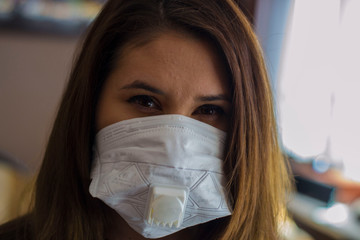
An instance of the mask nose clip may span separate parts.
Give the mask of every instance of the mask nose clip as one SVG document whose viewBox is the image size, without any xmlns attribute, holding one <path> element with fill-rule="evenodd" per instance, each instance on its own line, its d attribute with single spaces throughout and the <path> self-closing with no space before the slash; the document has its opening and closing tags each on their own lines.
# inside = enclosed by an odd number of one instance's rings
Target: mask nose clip
<svg viewBox="0 0 360 240">
<path fill-rule="evenodd" d="M 147 218 L 146 220 L 149 225 L 153 226 L 153 225 L 172 228 L 173 227 L 178 228 L 181 226 L 184 216 L 188 194 L 188 189 L 185 187 L 175 186 L 153 185 L 150 190 L 148 201 L 147 214 Z"/>
</svg>

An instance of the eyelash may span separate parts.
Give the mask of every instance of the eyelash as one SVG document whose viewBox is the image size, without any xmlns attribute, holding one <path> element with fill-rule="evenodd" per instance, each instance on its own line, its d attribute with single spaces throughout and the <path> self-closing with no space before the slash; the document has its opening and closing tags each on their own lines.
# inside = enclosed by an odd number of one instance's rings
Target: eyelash
<svg viewBox="0 0 360 240">
<path fill-rule="evenodd" d="M 131 97 L 126 101 L 128 102 L 137 105 L 140 109 L 141 111 L 150 112 L 154 112 L 162 110 L 161 105 L 157 99 L 151 96 L 147 95 L 137 95 L 132 97 Z M 204 104 L 196 109 L 193 114 L 196 115 L 202 115 L 210 117 L 221 116 L 225 115 L 226 114 L 223 108 L 219 106 L 210 104 Z"/>
<path fill-rule="evenodd" d="M 199 114 L 212 116 L 216 115 L 220 115 L 220 116 L 225 114 L 225 111 L 220 106 L 208 104 L 206 104 L 201 106 L 195 110 L 194 114 Z"/>
<path fill-rule="evenodd" d="M 159 102 L 153 97 L 146 95 L 138 95 L 131 97 L 127 100 L 128 102 L 136 105 L 141 108 L 142 111 L 151 112 L 157 111 L 161 110 L 161 106 Z M 150 105 L 154 105 L 155 106 L 150 106 Z"/>
</svg>

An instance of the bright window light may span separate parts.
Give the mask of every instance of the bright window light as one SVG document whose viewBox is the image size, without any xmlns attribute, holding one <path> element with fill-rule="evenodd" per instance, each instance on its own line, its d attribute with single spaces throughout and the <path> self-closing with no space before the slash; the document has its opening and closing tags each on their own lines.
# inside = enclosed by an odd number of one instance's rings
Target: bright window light
<svg viewBox="0 0 360 240">
<path fill-rule="evenodd" d="M 277 96 L 280 132 L 284 148 L 291 153 L 304 159 L 320 159 L 330 165 L 342 166 L 343 171 L 345 176 L 356 181 L 360 181 L 360 33 L 360 0 L 294 0 L 292 17 L 288 26 L 281 66 L 278 85 Z"/>
</svg>

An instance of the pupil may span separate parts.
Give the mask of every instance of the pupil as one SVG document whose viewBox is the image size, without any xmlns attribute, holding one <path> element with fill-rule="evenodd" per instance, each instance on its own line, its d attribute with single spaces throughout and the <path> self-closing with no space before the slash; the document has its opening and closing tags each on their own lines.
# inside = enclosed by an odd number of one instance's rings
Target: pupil
<svg viewBox="0 0 360 240">
<path fill-rule="evenodd" d="M 147 107 L 152 107 L 153 105 L 153 103 L 150 98 L 147 97 L 143 99 L 143 105 Z"/>
<path fill-rule="evenodd" d="M 214 108 L 208 107 L 210 108 L 205 108 L 203 112 L 205 113 L 203 114 L 206 114 L 213 115 L 215 112 Z"/>
</svg>

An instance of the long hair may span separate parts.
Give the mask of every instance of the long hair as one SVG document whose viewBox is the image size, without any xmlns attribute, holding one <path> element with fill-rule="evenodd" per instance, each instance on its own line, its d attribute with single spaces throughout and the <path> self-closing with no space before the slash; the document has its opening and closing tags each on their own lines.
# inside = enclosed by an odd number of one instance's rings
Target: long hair
<svg viewBox="0 0 360 240">
<path fill-rule="evenodd" d="M 27 218 L 28 233 L 38 240 L 59 239 L 104 239 L 104 230 L 111 220 L 104 214 L 104 206 L 100 201 L 91 197 L 88 190 L 95 132 L 95 114 L 100 92 L 122 48 L 136 39 L 149 40 L 154 32 L 176 29 L 204 37 L 216 45 L 224 59 L 229 75 L 232 94 L 232 109 L 224 167 L 228 182 L 228 189 L 234 199 L 233 214 L 213 224 L 212 238 L 224 240 L 235 239 L 277 239 L 279 221 L 285 212 L 285 191 L 289 185 L 288 177 L 278 144 L 271 91 L 260 47 L 250 24 L 234 0 L 109 0 L 89 29 L 81 50 L 76 59 L 56 118 L 36 184 L 34 206 Z"/>
</svg>

